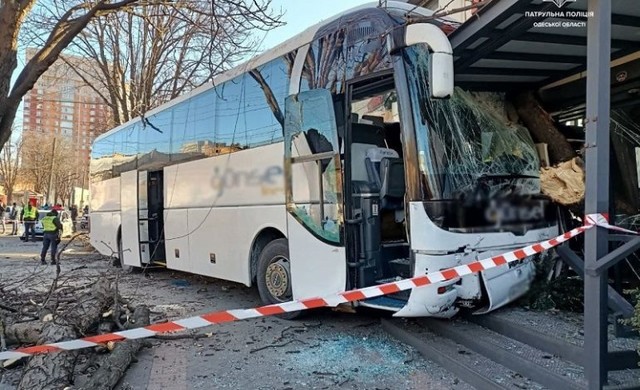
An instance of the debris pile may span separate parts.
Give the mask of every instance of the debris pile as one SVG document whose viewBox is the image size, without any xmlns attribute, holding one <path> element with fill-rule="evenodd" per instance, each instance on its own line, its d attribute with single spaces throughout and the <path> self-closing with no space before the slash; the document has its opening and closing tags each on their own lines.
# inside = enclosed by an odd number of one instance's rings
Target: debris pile
<svg viewBox="0 0 640 390">
<path fill-rule="evenodd" d="M 118 293 L 118 279 L 102 276 L 89 282 L 78 283 L 77 272 L 81 267 L 62 273 L 58 264 L 55 277 L 50 286 L 33 286 L 33 274 L 21 280 L 14 280 L 0 284 L 0 341 L 2 350 L 75 339 L 79 337 L 111 332 L 149 324 L 149 309 L 142 305 L 133 309 Z M 4 361 L 1 370 L 13 377 L 20 376 L 17 389 L 60 389 L 72 386 L 95 389 L 113 389 L 142 346 L 142 341 L 132 340 L 84 350 L 38 355 L 28 358 Z"/>
</svg>

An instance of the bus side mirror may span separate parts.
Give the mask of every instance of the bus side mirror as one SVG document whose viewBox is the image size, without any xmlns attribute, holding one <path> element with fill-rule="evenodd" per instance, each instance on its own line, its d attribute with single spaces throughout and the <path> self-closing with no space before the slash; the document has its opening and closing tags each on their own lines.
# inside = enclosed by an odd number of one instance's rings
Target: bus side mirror
<svg viewBox="0 0 640 390">
<path fill-rule="evenodd" d="M 429 79 L 430 96 L 433 98 L 449 98 L 453 93 L 454 87 L 453 64 L 453 55 L 440 52 L 431 52 L 429 63 L 430 64 Z"/>
<path fill-rule="evenodd" d="M 449 40 L 445 33 L 435 25 L 427 23 L 417 23 L 406 26 L 404 34 L 399 30 L 390 34 L 388 38 L 389 50 L 391 54 L 396 53 L 400 50 L 413 45 L 422 44 L 427 46 L 429 51 L 429 86 L 430 98 L 448 98 L 453 95 L 454 89 L 454 77 L 453 54 L 452 48 Z"/>
</svg>

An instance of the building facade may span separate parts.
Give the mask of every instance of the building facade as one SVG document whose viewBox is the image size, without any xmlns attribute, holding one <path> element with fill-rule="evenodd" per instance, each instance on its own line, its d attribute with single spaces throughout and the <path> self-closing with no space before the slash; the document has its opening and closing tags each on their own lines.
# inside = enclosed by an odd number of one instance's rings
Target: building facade
<svg viewBox="0 0 640 390">
<path fill-rule="evenodd" d="M 110 128 L 110 110 L 98 93 L 88 86 L 86 82 L 74 72 L 70 64 L 80 68 L 85 60 L 81 58 L 66 56 L 65 61 L 59 60 L 54 64 L 42 75 L 33 88 L 24 98 L 23 125 L 23 137 L 34 137 L 55 136 L 62 142 L 69 142 L 75 158 L 79 179 L 77 185 L 82 185 L 83 177 L 88 175 L 88 167 L 91 144 L 96 137 Z M 37 53 L 35 49 L 27 49 L 27 60 Z"/>
</svg>

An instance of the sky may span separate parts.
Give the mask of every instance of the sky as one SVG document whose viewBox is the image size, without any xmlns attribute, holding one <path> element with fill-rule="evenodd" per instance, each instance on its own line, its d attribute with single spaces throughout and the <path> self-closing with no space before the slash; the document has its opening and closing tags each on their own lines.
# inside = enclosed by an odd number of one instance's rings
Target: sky
<svg viewBox="0 0 640 390">
<path fill-rule="evenodd" d="M 274 47 L 308 28 L 322 21 L 352 8 L 365 4 L 375 4 L 379 0 L 323 0 L 319 1 L 305 0 L 272 0 L 272 8 L 277 12 L 283 12 L 282 21 L 286 24 L 268 32 L 258 38 L 263 38 L 259 53 Z M 14 139 L 20 136 L 22 125 L 22 103 L 17 114 L 17 119 L 15 123 L 18 131 L 14 132 L 13 137 Z M 24 54 L 19 54 L 19 67 L 24 66 Z M 13 75 L 12 83 L 18 75 L 17 70 Z"/>
<path fill-rule="evenodd" d="M 302 32 L 309 27 L 342 12 L 363 4 L 373 3 L 377 3 L 377 0 L 323 0 L 319 1 L 305 0 L 272 0 L 272 8 L 277 11 L 282 10 L 284 13 L 282 20 L 286 25 L 275 29 L 267 33 L 262 45 L 263 50 L 269 49 Z"/>
</svg>

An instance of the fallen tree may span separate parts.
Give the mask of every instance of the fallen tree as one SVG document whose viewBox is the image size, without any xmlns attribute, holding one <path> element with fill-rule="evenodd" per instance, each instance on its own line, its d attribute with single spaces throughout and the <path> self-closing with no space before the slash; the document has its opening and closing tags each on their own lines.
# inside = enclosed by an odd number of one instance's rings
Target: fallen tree
<svg viewBox="0 0 640 390">
<path fill-rule="evenodd" d="M 103 358 L 93 365 L 98 367 L 96 371 L 92 373 L 90 380 L 82 385 L 83 388 L 98 390 L 108 390 L 113 389 L 134 359 L 139 350 L 143 347 L 145 340 L 128 340 L 114 345 L 111 353 L 102 357 Z M 150 312 L 148 308 L 144 306 L 140 306 L 134 310 L 132 318 L 124 327 L 128 329 L 142 326 L 149 325 L 150 321 Z"/>
<path fill-rule="evenodd" d="M 85 266 L 62 273 L 58 266 L 50 288 L 35 289 L 18 280 L 0 286 L 0 334 L 3 348 L 43 344 L 75 339 L 88 335 L 108 332 L 149 325 L 149 309 L 141 305 L 133 309 L 123 304 L 124 300 L 118 294 L 117 279 L 102 276 L 83 283 L 77 283 L 78 277 L 77 271 Z M 11 368 L 14 373 L 13 377 L 18 389 L 60 389 L 72 386 L 95 389 L 113 389 L 144 344 L 143 340 L 132 340 L 105 347 L 46 354 L 5 362 L 1 365 L 6 369 Z M 88 361 L 88 365 L 82 365 L 81 361 Z M 29 274 L 27 281 L 34 277 Z M 16 375 L 20 375 L 19 383 Z"/>
<path fill-rule="evenodd" d="M 100 279 L 93 287 L 87 296 L 82 297 L 79 302 L 68 309 L 59 316 L 50 321 L 45 323 L 38 344 L 52 343 L 76 338 L 92 329 L 101 318 L 103 312 L 109 308 L 113 302 L 113 288 L 108 280 Z M 72 383 L 73 372 L 78 352 L 71 351 L 62 353 L 36 355 L 29 360 L 21 378 L 18 389 L 62 389 Z"/>
<path fill-rule="evenodd" d="M 532 137 L 536 143 L 545 143 L 548 147 L 549 156 L 551 165 L 555 165 L 572 159 L 577 156 L 575 151 L 566 138 L 558 129 L 553 118 L 542 108 L 532 91 L 516 95 L 513 101 L 519 118 L 528 129 Z"/>
<path fill-rule="evenodd" d="M 582 163 L 575 150 L 558 128 L 552 117 L 546 112 L 537 99 L 533 92 L 527 91 L 516 95 L 512 100 L 519 120 L 526 126 L 535 142 L 546 145 L 548 149 L 550 167 L 541 168 L 541 191 L 555 201 L 566 206 L 579 205 L 584 198 L 585 188 L 585 178 Z"/>
</svg>

